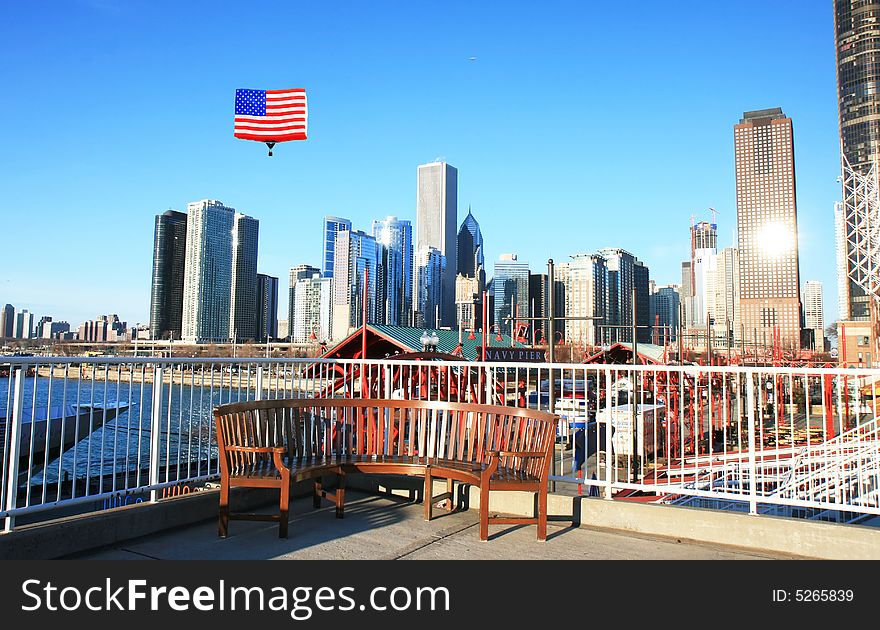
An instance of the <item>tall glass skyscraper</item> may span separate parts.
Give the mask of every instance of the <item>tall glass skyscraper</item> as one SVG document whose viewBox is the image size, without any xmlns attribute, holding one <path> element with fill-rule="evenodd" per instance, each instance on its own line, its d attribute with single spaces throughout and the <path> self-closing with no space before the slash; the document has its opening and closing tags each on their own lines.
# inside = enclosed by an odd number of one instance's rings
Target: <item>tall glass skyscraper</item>
<svg viewBox="0 0 880 630">
<path fill-rule="evenodd" d="M 233 255 L 232 260 L 232 291 L 230 305 L 230 334 L 236 341 L 243 342 L 257 338 L 257 265 L 259 224 L 258 220 L 236 212 L 232 238 Z"/>
<path fill-rule="evenodd" d="M 154 244 L 151 290 L 150 329 L 152 339 L 181 339 L 187 223 L 187 217 L 185 213 L 170 210 L 155 217 Z"/>
<path fill-rule="evenodd" d="M 740 269 L 741 321 L 746 339 L 769 347 L 773 345 L 774 335 L 778 332 L 782 349 L 800 350 L 800 312 L 798 238 L 792 120 L 786 117 L 780 108 L 746 112 L 734 128 L 737 218 Z"/>
<path fill-rule="evenodd" d="M 258 220 L 239 213 L 214 199 L 188 203 L 185 263 L 183 291 L 182 335 L 184 340 L 195 343 L 210 342 L 226 342 L 233 338 L 243 342 L 256 337 L 256 267 L 258 240 Z"/>
<path fill-rule="evenodd" d="M 334 256 L 333 295 L 332 307 L 333 325 L 333 339 L 341 339 L 347 336 L 351 329 L 361 326 L 363 322 L 364 273 L 368 271 L 366 315 L 368 323 L 378 323 L 377 288 L 381 280 L 379 271 L 381 248 L 374 237 L 361 231 L 346 230 L 337 233 Z"/>
<path fill-rule="evenodd" d="M 323 224 L 322 276 L 326 278 L 332 278 L 334 273 L 335 242 L 338 232 L 351 230 L 352 224 L 350 220 L 332 216 L 325 216 Z"/>
<path fill-rule="evenodd" d="M 262 342 L 277 337 L 278 321 L 277 317 L 278 305 L 278 278 L 262 274 L 257 274 L 257 280 L 256 339 Z"/>
<path fill-rule="evenodd" d="M 448 263 L 445 257 L 436 248 L 429 247 L 416 251 L 414 264 L 415 268 L 415 310 L 414 317 L 416 326 L 435 328 L 439 327 L 442 320 L 442 311 L 443 281 Z"/>
<path fill-rule="evenodd" d="M 374 238 L 381 247 L 379 272 L 381 276 L 378 295 L 381 319 L 385 324 L 407 326 L 411 324 L 413 297 L 413 259 L 412 226 L 410 221 L 402 221 L 393 216 L 389 216 L 385 219 L 373 221 L 372 228 Z"/>
<path fill-rule="evenodd" d="M 517 254 L 501 254 L 494 267 L 494 310 L 495 322 L 503 333 L 512 334 L 514 330 L 514 321 L 505 321 L 509 317 L 518 317 L 527 318 L 529 314 L 529 284 L 530 272 L 528 263 L 519 261 Z M 530 323 L 523 318 L 523 323 Z"/>
<path fill-rule="evenodd" d="M 839 122 L 843 156 L 858 173 L 866 174 L 880 153 L 880 95 L 877 88 L 880 83 L 880 1 L 868 0 L 834 0 L 834 23 L 836 52 Z M 862 288 L 849 278 L 852 264 L 849 253 L 857 236 L 841 228 L 838 243 L 840 267 L 839 289 L 840 317 L 845 320 L 866 320 L 870 318 L 868 296 Z M 851 224 L 853 208 L 844 198 L 842 224 Z"/>
<path fill-rule="evenodd" d="M 446 264 L 442 278 L 441 325 L 452 327 L 455 322 L 455 278 L 458 267 L 456 231 L 457 223 L 457 169 L 444 162 L 436 162 L 418 166 L 416 234 L 416 251 L 425 251 L 432 246 L 445 258 Z"/>
<path fill-rule="evenodd" d="M 473 216 L 470 207 L 467 214 L 460 227 L 457 238 L 457 254 L 458 274 L 472 278 L 477 277 L 478 272 L 485 269 L 483 239 L 479 224 Z"/>
</svg>

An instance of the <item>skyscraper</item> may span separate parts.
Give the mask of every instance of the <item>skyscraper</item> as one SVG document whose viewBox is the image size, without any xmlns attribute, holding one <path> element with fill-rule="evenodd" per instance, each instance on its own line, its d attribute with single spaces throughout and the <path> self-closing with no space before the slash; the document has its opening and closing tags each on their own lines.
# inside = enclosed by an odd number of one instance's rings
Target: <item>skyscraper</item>
<svg viewBox="0 0 880 630">
<path fill-rule="evenodd" d="M 601 255 L 581 253 L 572 255 L 571 261 L 558 265 L 557 277 L 562 277 L 564 284 L 565 314 L 569 317 L 588 317 L 600 319 L 572 319 L 564 321 L 565 339 L 569 343 L 597 345 L 603 342 L 602 325 L 606 316 L 608 301 L 608 273 L 605 259 Z"/>
<path fill-rule="evenodd" d="M 184 340 L 195 343 L 210 342 L 227 342 L 230 337 L 230 307 L 232 291 L 233 244 L 232 240 L 236 212 L 215 199 L 188 203 L 182 330 Z"/>
<path fill-rule="evenodd" d="M 667 285 L 658 287 L 650 296 L 651 314 L 651 322 L 654 327 L 654 343 L 662 344 L 666 341 L 675 341 L 678 337 L 680 294 L 680 285 Z"/>
<path fill-rule="evenodd" d="M 717 226 L 713 223 L 702 221 L 691 226 L 691 245 L 692 301 L 691 305 L 692 319 L 688 323 L 692 326 L 706 326 L 708 316 L 714 296 L 714 286 L 712 286 L 712 277 L 716 270 L 717 258 Z"/>
<path fill-rule="evenodd" d="M 494 296 L 495 322 L 503 333 L 511 334 L 515 333 L 516 318 L 522 317 L 521 323 L 528 324 L 527 318 L 529 311 L 529 284 L 530 272 L 528 263 L 519 261 L 517 254 L 501 254 L 494 267 Z"/>
<path fill-rule="evenodd" d="M 153 265 L 152 270 L 150 321 L 151 339 L 182 338 L 183 288 L 184 284 L 187 224 L 187 215 L 181 212 L 170 210 L 155 217 Z"/>
<path fill-rule="evenodd" d="M 444 162 L 435 162 L 418 166 L 417 205 L 416 228 L 416 250 L 423 251 L 430 247 L 436 249 L 446 260 L 441 283 L 442 301 L 440 312 L 442 325 L 451 327 L 455 321 L 455 278 L 458 267 L 456 231 L 457 223 L 457 170 Z"/>
<path fill-rule="evenodd" d="M 800 346 L 800 311 L 798 241 L 792 121 L 778 108 L 746 112 L 734 127 L 737 213 L 740 267 L 741 313 L 746 339 L 770 345 L 778 334 L 781 348 L 798 350 Z"/>
<path fill-rule="evenodd" d="M 257 338 L 257 267 L 259 224 L 258 220 L 236 212 L 232 237 L 232 292 L 230 300 L 229 335 L 241 343 Z"/>
<path fill-rule="evenodd" d="M 880 2 L 873 0 L 834 0 L 834 26 L 836 50 L 839 124 L 843 156 L 858 173 L 867 174 L 872 164 L 876 163 L 880 146 L 880 96 L 874 86 L 880 83 Z M 850 250 L 854 245 L 855 234 L 847 234 L 840 225 L 838 242 L 840 309 L 840 318 L 846 320 L 866 320 L 870 318 L 868 297 L 864 290 L 849 277 L 852 265 Z M 841 211 L 843 224 L 852 219 L 853 206 L 845 197 Z"/>
<path fill-rule="evenodd" d="M 16 313 L 15 320 L 14 337 L 18 339 L 29 339 L 33 337 L 34 321 L 34 315 L 26 309 L 24 309 Z"/>
<path fill-rule="evenodd" d="M 728 334 L 731 340 L 739 340 L 741 336 L 740 298 L 739 255 L 737 248 L 727 247 L 717 254 L 715 270 L 710 284 L 714 290 L 714 295 L 710 295 L 708 311 L 714 320 L 714 329 L 713 337 L 717 337 L 720 331 L 729 326 Z"/>
<path fill-rule="evenodd" d="M 413 285 L 413 258 L 412 227 L 410 221 L 403 221 L 389 215 L 386 219 L 373 221 L 372 228 L 374 239 L 381 246 L 379 272 L 379 305 L 381 318 L 384 324 L 407 326 L 411 324 Z"/>
<path fill-rule="evenodd" d="M 442 308 L 442 285 L 448 263 L 445 257 L 436 248 L 428 247 L 416 251 L 414 263 L 415 271 L 414 318 L 416 327 L 426 327 L 437 328 L 440 324 Z"/>
<path fill-rule="evenodd" d="M 608 277 L 607 284 L 607 309 L 602 323 L 603 329 L 603 343 L 624 342 L 632 342 L 633 308 L 633 289 L 636 289 L 636 325 L 641 326 L 649 325 L 650 313 L 650 303 L 648 291 L 649 269 L 628 251 L 617 248 L 603 248 L 597 253 L 605 259 Z M 636 330 L 638 341 L 647 341 L 650 337 L 650 330 L 644 328 Z"/>
<path fill-rule="evenodd" d="M 824 352 L 824 326 L 823 303 L 823 288 L 821 282 L 815 281 L 808 281 L 804 283 L 803 298 L 804 320 L 804 328 L 813 331 L 813 335 L 814 349 L 818 352 Z"/>
<path fill-rule="evenodd" d="M 13 338 L 15 327 L 15 311 L 13 305 L 7 303 L 0 312 L 0 338 Z"/>
<path fill-rule="evenodd" d="M 483 272 L 482 282 L 485 283 L 485 270 L 483 238 L 479 224 L 473 216 L 469 206 L 468 212 L 459 229 L 456 248 L 457 254 L 457 274 L 472 278 L 478 277 L 481 271 Z"/>
<path fill-rule="evenodd" d="M 263 342 L 278 336 L 278 321 L 277 317 L 278 305 L 278 278 L 257 273 L 257 300 L 256 323 L 256 340 Z"/>
<path fill-rule="evenodd" d="M 377 323 L 377 287 L 380 281 L 379 267 L 381 254 L 381 247 L 374 237 L 361 231 L 339 231 L 336 238 L 334 257 L 332 313 L 333 321 L 333 339 L 341 339 L 348 335 L 351 329 L 361 326 L 363 321 L 364 272 L 368 272 L 366 315 L 367 319 L 366 323 Z"/>
<path fill-rule="evenodd" d="M 294 309 L 294 290 L 297 281 L 301 279 L 307 279 L 312 278 L 314 274 L 321 275 L 320 270 L 317 268 L 307 264 L 301 264 L 297 266 L 290 268 L 289 272 L 288 305 L 287 317 L 288 321 L 288 336 L 293 335 Z M 335 235 L 334 237 L 334 246 L 335 244 Z"/>
<path fill-rule="evenodd" d="M 315 273 L 309 278 L 301 278 L 295 281 L 293 292 L 293 302 L 292 317 L 289 323 L 289 333 L 293 341 L 298 343 L 323 342 L 332 339 L 332 301 L 331 286 L 332 282 L 330 278 L 322 278 L 319 273 Z"/>
<path fill-rule="evenodd" d="M 324 216 L 322 263 L 322 275 L 326 278 L 332 278 L 334 271 L 334 262 L 336 235 L 341 231 L 347 231 L 351 230 L 352 225 L 350 220 L 332 216 Z"/>
</svg>

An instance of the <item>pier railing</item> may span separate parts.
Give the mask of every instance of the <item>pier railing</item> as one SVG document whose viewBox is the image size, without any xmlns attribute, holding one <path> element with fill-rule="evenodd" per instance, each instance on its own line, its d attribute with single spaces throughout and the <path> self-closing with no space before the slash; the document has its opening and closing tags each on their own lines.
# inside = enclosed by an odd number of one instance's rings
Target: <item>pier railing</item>
<svg viewBox="0 0 880 630">
<path fill-rule="evenodd" d="M 67 358 L 0 357 L 0 518 L 5 531 L 39 520 L 200 491 L 219 477 L 211 408 L 227 402 L 282 397 L 377 397 L 475 402 L 549 408 L 561 416 L 551 483 L 555 491 L 643 501 L 659 501 L 859 523 L 880 513 L 880 438 L 875 394 L 880 388 L 880 370 L 683 366 L 637 366 L 384 360 Z"/>
</svg>

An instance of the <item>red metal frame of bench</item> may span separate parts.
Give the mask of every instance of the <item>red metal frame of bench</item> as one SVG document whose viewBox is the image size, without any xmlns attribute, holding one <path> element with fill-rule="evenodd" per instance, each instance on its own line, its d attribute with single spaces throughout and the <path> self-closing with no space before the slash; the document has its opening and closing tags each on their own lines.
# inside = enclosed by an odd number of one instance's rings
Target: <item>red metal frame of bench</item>
<svg viewBox="0 0 880 630">
<path fill-rule="evenodd" d="M 425 519 L 431 520 L 433 504 L 446 499 L 451 504 L 454 480 L 480 487 L 480 539 L 488 540 L 488 503 L 490 491 L 517 490 L 538 493 L 538 513 L 533 517 L 508 517 L 491 519 L 495 523 L 537 524 L 539 541 L 546 539 L 547 505 L 547 485 L 557 420 L 552 414 L 524 408 L 447 402 L 371 399 L 272 399 L 224 405 L 214 409 L 220 453 L 221 481 L 219 535 L 227 536 L 229 518 L 250 518 L 280 521 L 279 535 L 286 538 L 290 483 L 315 478 L 314 500 L 316 508 L 325 497 L 335 500 L 337 518 L 344 515 L 345 476 L 350 473 L 398 474 L 424 477 Z M 279 515 L 275 516 L 230 513 L 229 488 L 240 486 L 278 488 L 281 494 Z M 324 490 L 320 478 L 327 473 L 340 476 L 335 494 Z M 433 479 L 447 479 L 447 492 L 433 496 Z"/>
</svg>

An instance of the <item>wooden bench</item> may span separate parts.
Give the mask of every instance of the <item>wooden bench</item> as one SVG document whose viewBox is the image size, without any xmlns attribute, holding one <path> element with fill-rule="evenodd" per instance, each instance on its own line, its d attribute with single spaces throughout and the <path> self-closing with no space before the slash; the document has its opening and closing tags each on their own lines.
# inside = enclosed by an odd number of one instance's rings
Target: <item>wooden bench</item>
<svg viewBox="0 0 880 630">
<path fill-rule="evenodd" d="M 488 523 L 537 524 L 538 540 L 546 540 L 547 506 L 547 483 L 558 419 L 553 414 L 522 408 L 444 402 L 362 399 L 274 399 L 222 405 L 214 409 L 221 473 L 219 534 L 228 536 L 228 519 L 278 520 L 280 537 L 286 537 L 291 483 L 314 478 L 314 505 L 319 508 L 322 498 L 335 500 L 337 517 L 344 517 L 345 475 L 352 473 L 396 474 L 424 477 L 425 520 L 431 520 L 433 504 L 445 500 L 452 510 L 453 481 L 480 487 L 480 540 L 488 540 Z M 278 516 L 231 513 L 229 499 L 231 487 L 278 488 L 281 496 Z M 538 505 L 535 517 L 488 517 L 489 492 L 506 490 L 537 492 Z M 339 482 L 335 493 L 326 492 L 322 484 L 323 475 L 338 474 Z M 433 496 L 433 479 L 447 479 L 447 492 Z"/>
</svg>

